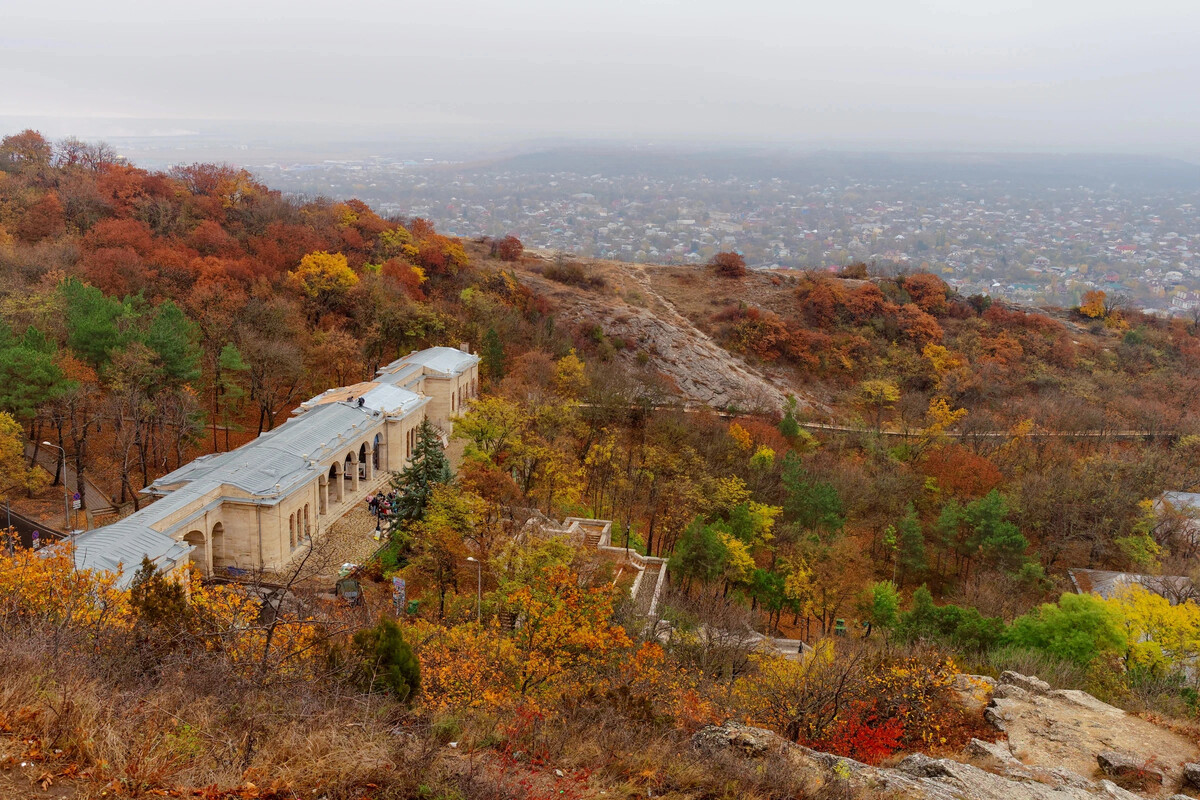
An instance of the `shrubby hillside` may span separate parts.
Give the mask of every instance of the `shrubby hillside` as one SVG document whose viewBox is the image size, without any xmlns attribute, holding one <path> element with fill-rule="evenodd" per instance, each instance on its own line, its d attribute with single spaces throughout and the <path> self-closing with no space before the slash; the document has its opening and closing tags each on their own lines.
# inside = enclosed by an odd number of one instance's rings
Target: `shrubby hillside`
<svg viewBox="0 0 1200 800">
<path fill-rule="evenodd" d="M 155 174 L 118 160 L 103 145 L 49 141 L 28 130 L 0 142 L 0 453 L 14 503 L 36 513 L 39 496 L 62 499 L 21 449 L 49 440 L 126 509 L 153 478 L 200 454 L 227 450 L 282 422 L 299 402 L 330 387 L 358 381 L 415 347 L 466 343 L 483 358 L 484 394 L 453 425 L 451 480 L 435 465 L 405 477 L 419 484 L 368 570 L 376 579 L 404 576 L 419 610 L 395 623 L 387 584 L 367 584 L 365 607 L 349 608 L 298 576 L 262 576 L 270 587 L 170 582 L 144 568 L 130 590 L 19 549 L 0 556 L 0 659 L 11 679 L 0 696 L 0 772 L 13 788 L 124 795 L 396 797 L 799 797 L 820 789 L 802 772 L 700 752 L 692 734 L 729 718 L 768 727 L 791 742 L 876 764 L 908 752 L 955 756 L 971 739 L 1003 736 L 959 690 L 963 669 L 994 675 L 1010 667 L 1183 723 L 1194 716 L 1200 611 L 1134 587 L 1109 600 L 1066 593 L 1068 566 L 1191 575 L 1194 546 L 1181 519 L 1164 519 L 1149 503 L 1163 491 L 1196 484 L 1195 368 L 1200 339 L 1191 323 L 1144 318 L 1096 295 L 1077 310 L 1021 310 L 956 295 L 935 275 L 743 274 L 733 259 L 708 269 L 633 267 L 527 253 L 516 240 L 456 241 L 419 219 L 382 218 L 362 203 L 285 198 L 236 168 L 199 164 Z M 524 523 L 569 516 L 612 519 L 612 544 L 668 560 L 669 586 L 652 619 L 630 599 L 630 576 L 587 545 Z M 759 645 L 759 635 L 789 638 L 791 652 Z"/>
</svg>

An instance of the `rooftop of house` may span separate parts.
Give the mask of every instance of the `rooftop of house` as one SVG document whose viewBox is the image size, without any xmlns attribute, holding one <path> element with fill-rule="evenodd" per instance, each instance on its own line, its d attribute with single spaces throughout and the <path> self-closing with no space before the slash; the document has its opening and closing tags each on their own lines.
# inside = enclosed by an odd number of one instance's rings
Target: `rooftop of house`
<svg viewBox="0 0 1200 800">
<path fill-rule="evenodd" d="M 1175 510 L 1185 511 L 1200 511 L 1200 493 L 1176 491 L 1168 491 L 1161 494 L 1159 500 L 1169 503 Z"/>
<path fill-rule="evenodd" d="M 381 376 L 401 369 L 406 365 L 420 365 L 433 372 L 449 376 L 458 376 L 479 361 L 479 357 L 462 349 L 446 347 L 434 347 L 420 351 L 416 351 L 389 364 L 380 371 Z"/>
<path fill-rule="evenodd" d="M 1078 594 L 1094 593 L 1106 599 L 1111 599 L 1122 589 L 1132 585 L 1140 585 L 1147 589 L 1168 599 L 1173 605 L 1193 596 L 1194 584 L 1190 578 L 1182 576 L 1159 576 L 1111 571 L 1073 568 L 1067 571 Z"/>
</svg>

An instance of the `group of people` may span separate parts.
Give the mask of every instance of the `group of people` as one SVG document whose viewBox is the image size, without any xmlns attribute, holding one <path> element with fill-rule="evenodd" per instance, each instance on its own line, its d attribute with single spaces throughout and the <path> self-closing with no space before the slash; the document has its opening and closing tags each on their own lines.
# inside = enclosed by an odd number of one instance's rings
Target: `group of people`
<svg viewBox="0 0 1200 800">
<path fill-rule="evenodd" d="M 394 490 L 385 493 L 370 494 L 367 498 L 368 507 L 372 514 L 378 518 L 377 528 L 389 521 L 393 513 L 397 512 L 397 503 L 398 493 Z"/>
</svg>

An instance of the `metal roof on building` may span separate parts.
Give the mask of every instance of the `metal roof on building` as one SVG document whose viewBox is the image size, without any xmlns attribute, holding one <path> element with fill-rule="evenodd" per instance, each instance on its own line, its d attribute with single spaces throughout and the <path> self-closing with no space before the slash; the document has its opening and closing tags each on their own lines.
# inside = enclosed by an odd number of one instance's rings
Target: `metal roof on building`
<svg viewBox="0 0 1200 800">
<path fill-rule="evenodd" d="M 321 404 L 305 409 L 276 429 L 264 433 L 251 442 L 230 452 L 198 459 L 155 481 L 150 488 L 151 492 L 162 493 L 181 483 L 207 479 L 236 488 L 258 497 L 274 496 L 307 479 L 316 468 L 313 464 L 348 448 L 367 426 L 377 412 L 366 406 L 359 407 L 356 402 L 341 401 Z"/>
<path fill-rule="evenodd" d="M 418 364 L 432 371 L 448 375 L 458 375 L 479 361 L 479 357 L 459 349 L 447 347 L 434 347 L 413 353 L 396 361 L 384 368 L 384 372 L 392 371 L 392 368 L 408 364 Z"/>
<path fill-rule="evenodd" d="M 1099 570 L 1072 568 L 1067 571 L 1078 594 L 1094 593 L 1106 599 L 1111 599 L 1123 589 L 1132 585 L 1140 585 L 1146 589 L 1162 596 L 1175 604 L 1190 596 L 1193 591 L 1193 580 L 1183 576 L 1160 576 Z"/>
<path fill-rule="evenodd" d="M 1200 493 L 1173 491 L 1167 491 L 1162 494 L 1159 499 L 1167 502 L 1174 508 L 1178 510 L 1196 511 L 1200 511 Z"/>
</svg>

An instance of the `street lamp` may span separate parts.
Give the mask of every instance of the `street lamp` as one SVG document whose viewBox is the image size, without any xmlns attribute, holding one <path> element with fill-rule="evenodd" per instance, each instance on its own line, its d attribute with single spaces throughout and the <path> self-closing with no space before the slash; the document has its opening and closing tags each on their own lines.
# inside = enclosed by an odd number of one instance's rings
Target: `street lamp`
<svg viewBox="0 0 1200 800">
<path fill-rule="evenodd" d="M 477 625 L 481 623 L 481 608 L 482 586 L 482 563 L 472 556 L 468 556 L 466 560 L 476 566 L 477 570 Z"/>
<path fill-rule="evenodd" d="M 62 467 L 62 479 L 64 491 L 64 522 L 65 532 L 69 535 L 72 528 L 70 516 L 70 500 L 69 489 L 67 485 L 67 468 L 65 454 L 65 449 L 48 441 L 43 441 L 41 445 L 55 448 L 60 450 Z"/>
</svg>

